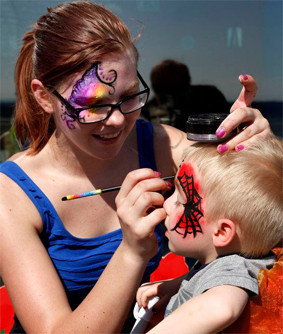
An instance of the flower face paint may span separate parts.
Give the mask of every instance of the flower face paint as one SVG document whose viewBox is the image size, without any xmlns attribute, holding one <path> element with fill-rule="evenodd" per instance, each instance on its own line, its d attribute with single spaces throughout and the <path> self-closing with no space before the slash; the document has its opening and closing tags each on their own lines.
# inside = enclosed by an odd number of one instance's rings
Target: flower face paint
<svg viewBox="0 0 283 334">
<path fill-rule="evenodd" d="M 94 104 L 101 104 L 108 96 L 113 94 L 115 90 L 114 84 L 117 78 L 117 72 L 114 70 L 107 71 L 103 68 L 101 63 L 95 63 L 90 69 L 85 72 L 81 79 L 76 82 L 74 86 L 71 94 L 67 101 L 76 108 L 88 107 Z M 61 116 L 62 119 L 65 120 L 69 128 L 74 128 L 70 122 L 74 122 L 74 117 L 72 117 L 77 115 L 71 115 L 69 111 L 62 105 L 63 109 Z M 91 117 L 92 114 L 96 112 L 96 108 L 81 111 L 79 117 L 84 118 Z M 72 120 L 67 120 L 68 116 L 70 116 Z"/>
<path fill-rule="evenodd" d="M 181 216 L 172 231 L 176 231 L 178 234 L 182 234 L 184 239 L 188 234 L 193 234 L 194 237 L 196 237 L 197 233 L 203 233 L 200 223 L 200 219 L 203 217 L 203 213 L 201 209 L 201 203 L 202 197 L 198 193 L 199 189 L 199 185 L 194 179 L 192 166 L 188 163 L 183 162 L 180 168 L 178 173 L 177 178 L 184 193 L 186 198 L 186 203 L 182 203 L 184 210 Z"/>
</svg>

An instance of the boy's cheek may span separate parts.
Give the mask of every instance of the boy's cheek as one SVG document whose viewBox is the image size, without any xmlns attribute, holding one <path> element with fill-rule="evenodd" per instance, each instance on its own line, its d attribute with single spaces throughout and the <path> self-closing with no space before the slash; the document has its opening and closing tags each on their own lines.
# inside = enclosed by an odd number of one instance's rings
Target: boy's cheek
<svg viewBox="0 0 283 334">
<path fill-rule="evenodd" d="M 183 214 L 184 210 L 184 208 L 180 206 L 181 207 L 177 209 L 171 216 L 169 220 L 169 226 L 170 230 L 173 229 L 180 220 Z"/>
</svg>

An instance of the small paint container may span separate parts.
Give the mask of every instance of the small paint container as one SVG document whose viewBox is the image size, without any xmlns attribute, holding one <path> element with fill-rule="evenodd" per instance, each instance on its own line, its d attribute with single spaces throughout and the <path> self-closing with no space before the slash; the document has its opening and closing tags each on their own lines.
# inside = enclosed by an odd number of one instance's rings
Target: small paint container
<svg viewBox="0 0 283 334">
<path fill-rule="evenodd" d="M 211 142 L 220 143 L 228 140 L 237 134 L 237 129 L 232 130 L 228 135 L 223 138 L 218 138 L 216 135 L 216 131 L 219 127 L 222 122 L 229 114 L 224 114 L 211 113 L 205 114 L 193 115 L 189 116 L 187 122 L 187 139 L 192 141 L 205 142 Z"/>
</svg>

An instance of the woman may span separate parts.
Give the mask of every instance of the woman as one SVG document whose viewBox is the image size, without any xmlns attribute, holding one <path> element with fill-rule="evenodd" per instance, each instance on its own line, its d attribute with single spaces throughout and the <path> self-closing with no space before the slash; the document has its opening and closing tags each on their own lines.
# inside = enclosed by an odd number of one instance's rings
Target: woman
<svg viewBox="0 0 283 334">
<path fill-rule="evenodd" d="M 161 232 L 159 227 L 153 232 L 157 221 L 162 221 L 166 217 L 162 208 L 163 196 L 155 191 L 166 191 L 172 186 L 160 178 L 160 173 L 164 176 L 174 175 L 184 147 L 189 145 L 185 134 L 168 126 L 155 126 L 153 135 L 150 124 L 138 120 L 140 109 L 146 102 L 149 89 L 137 70 L 138 54 L 127 28 L 118 18 L 101 6 L 87 1 L 60 4 L 54 9 L 48 7 L 48 12 L 39 19 L 31 31 L 25 34 L 16 67 L 17 102 L 15 120 L 16 131 L 20 141 L 29 141 L 29 149 L 1 165 L 0 188 L 1 273 L 17 315 L 14 331 L 59 333 L 116 333 L 121 331 L 139 284 L 148 280 L 150 273 L 156 269 L 161 255 Z M 145 190 L 153 192 L 153 196 L 148 199 L 141 196 L 140 203 L 145 210 L 153 206 L 160 207 L 149 214 L 150 226 L 122 226 L 122 232 L 115 209 L 115 192 L 73 201 L 61 201 L 62 197 L 70 194 L 119 185 L 129 172 L 140 167 L 151 167 L 149 176 L 152 180 Z M 243 122 L 249 125 L 247 129 L 221 147 L 220 151 L 234 148 L 267 135 L 270 131 L 268 123 L 258 111 L 248 108 L 246 102 L 250 103 L 255 92 L 253 79 L 249 77 L 231 116 L 223 122 L 220 132 L 222 136 L 229 133 L 231 129 Z M 130 318 L 123 330 L 127 332 L 132 323 Z"/>
</svg>

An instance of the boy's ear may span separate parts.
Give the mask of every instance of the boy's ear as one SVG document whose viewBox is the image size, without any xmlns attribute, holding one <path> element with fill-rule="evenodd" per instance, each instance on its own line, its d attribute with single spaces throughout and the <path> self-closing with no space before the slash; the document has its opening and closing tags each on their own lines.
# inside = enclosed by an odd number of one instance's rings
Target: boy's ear
<svg viewBox="0 0 283 334">
<path fill-rule="evenodd" d="M 216 225 L 215 228 L 213 236 L 213 242 L 215 247 L 224 247 L 230 244 L 233 240 L 236 235 L 236 227 L 233 221 L 232 221 L 228 219 L 220 219 Z"/>
<path fill-rule="evenodd" d="M 54 113 L 54 109 L 51 98 L 50 94 L 46 89 L 42 83 L 42 82 L 37 79 L 33 79 L 31 83 L 31 88 L 35 98 L 41 107 L 48 113 Z"/>
</svg>

